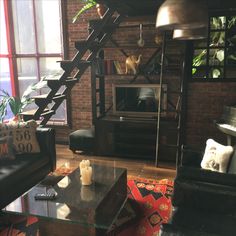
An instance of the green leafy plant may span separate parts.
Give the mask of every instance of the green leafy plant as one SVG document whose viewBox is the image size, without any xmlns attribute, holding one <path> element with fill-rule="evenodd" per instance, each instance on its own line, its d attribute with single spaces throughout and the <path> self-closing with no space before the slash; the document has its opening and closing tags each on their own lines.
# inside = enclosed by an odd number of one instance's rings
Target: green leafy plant
<svg viewBox="0 0 236 236">
<path fill-rule="evenodd" d="M 9 104 L 9 106 L 14 116 L 16 117 L 20 115 L 25 107 L 30 104 L 35 100 L 30 96 L 32 92 L 36 91 L 46 86 L 47 84 L 43 77 L 39 82 L 38 82 L 28 86 L 21 97 L 21 98 L 13 96 L 11 96 L 8 92 L 4 90 L 0 90 L 0 100 L 1 98 L 0 105 L 0 122 L 3 122 L 4 119 L 7 114 L 7 108 Z"/>
<path fill-rule="evenodd" d="M 197 55 L 193 58 L 193 62 L 192 65 L 196 67 L 201 66 L 199 65 L 203 64 L 204 58 L 206 56 L 207 50 L 205 49 L 203 50 Z M 196 68 L 192 68 L 192 74 L 195 74 L 197 70 Z"/>
<path fill-rule="evenodd" d="M 75 23 L 81 14 L 95 6 L 96 6 L 97 2 L 94 0 L 82 0 L 80 1 L 84 2 L 85 5 L 81 8 L 73 18 L 72 22 Z"/>
</svg>

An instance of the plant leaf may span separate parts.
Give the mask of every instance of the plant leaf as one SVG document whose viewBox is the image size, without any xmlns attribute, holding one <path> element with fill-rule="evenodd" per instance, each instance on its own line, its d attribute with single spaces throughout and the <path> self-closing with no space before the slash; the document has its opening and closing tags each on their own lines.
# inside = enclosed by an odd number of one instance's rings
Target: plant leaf
<svg viewBox="0 0 236 236">
<path fill-rule="evenodd" d="M 96 1 L 90 0 L 92 1 L 88 1 L 88 3 L 81 8 L 78 12 L 73 18 L 72 23 L 75 23 L 79 16 L 86 11 L 93 7 L 97 4 Z"/>
<path fill-rule="evenodd" d="M 224 50 L 220 50 L 216 52 L 216 57 L 221 63 L 224 59 Z"/>
<path fill-rule="evenodd" d="M 194 75 L 196 73 L 197 69 L 196 68 L 192 68 L 192 75 Z"/>
<path fill-rule="evenodd" d="M 213 79 L 214 78 L 219 78 L 219 77 L 221 73 L 219 69 L 214 69 L 212 72 Z"/>
<path fill-rule="evenodd" d="M 30 96 L 31 93 L 40 89 L 46 87 L 47 83 L 48 82 L 44 80 L 45 78 L 44 76 L 40 81 L 33 84 L 29 85 L 25 91 L 24 92 L 21 98 L 22 108 L 22 109 L 34 101 Z"/>
<path fill-rule="evenodd" d="M 8 102 L 7 101 L 8 99 L 7 98 L 3 98 L 0 104 L 0 121 L 3 122 L 3 120 L 7 113 L 7 106 Z"/>
<path fill-rule="evenodd" d="M 28 86 L 26 90 L 24 92 L 22 96 L 22 98 L 24 97 L 28 97 L 32 92 L 42 88 L 45 87 L 46 87 L 47 83 L 44 79 L 43 77 L 39 82 L 34 83 Z"/>
<path fill-rule="evenodd" d="M 18 114 L 22 111 L 22 104 L 20 99 L 16 97 L 11 97 L 9 100 L 9 105 L 13 114 L 16 116 Z"/>
<path fill-rule="evenodd" d="M 229 59 L 236 60 L 236 56 L 232 54 L 228 56 Z"/>
</svg>

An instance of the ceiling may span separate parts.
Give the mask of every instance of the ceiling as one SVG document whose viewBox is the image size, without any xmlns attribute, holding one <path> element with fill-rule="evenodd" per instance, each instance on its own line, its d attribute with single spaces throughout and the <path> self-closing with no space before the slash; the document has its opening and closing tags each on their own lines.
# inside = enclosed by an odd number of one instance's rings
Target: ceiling
<svg viewBox="0 0 236 236">
<path fill-rule="evenodd" d="M 124 14 L 128 16 L 138 16 L 151 15 L 155 15 L 156 13 L 156 11 L 164 1 L 165 0 L 98 0 L 97 2 L 105 3 L 106 5 L 114 8 L 119 12 Z"/>
<path fill-rule="evenodd" d="M 98 0 L 96 1 L 100 3 L 104 3 L 108 6 L 113 7 L 119 12 L 124 14 L 128 16 L 136 16 L 155 15 L 157 12 L 157 10 L 164 1 L 165 0 Z M 206 0 L 207 2 L 208 7 L 210 11 L 219 10 L 236 9 L 236 0 Z M 191 1 L 199 1 L 197 0 L 188 0 Z"/>
</svg>

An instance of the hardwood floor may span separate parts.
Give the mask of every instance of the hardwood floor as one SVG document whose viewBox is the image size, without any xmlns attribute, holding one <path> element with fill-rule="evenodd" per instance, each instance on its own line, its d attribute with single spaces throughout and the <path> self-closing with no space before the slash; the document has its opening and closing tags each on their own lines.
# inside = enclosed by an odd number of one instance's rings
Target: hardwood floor
<svg viewBox="0 0 236 236">
<path fill-rule="evenodd" d="M 155 179 L 159 180 L 165 178 L 172 179 L 175 177 L 176 173 L 175 169 L 175 165 L 170 163 L 161 163 L 157 169 L 155 166 L 153 160 L 141 160 L 126 158 L 113 157 L 95 156 L 91 154 L 79 153 L 74 154 L 68 147 L 68 145 L 60 145 L 56 145 L 57 155 L 57 167 L 61 166 L 66 163 L 66 165 L 74 168 L 79 166 L 80 161 L 84 159 L 89 159 L 93 163 L 106 165 L 110 165 L 118 167 L 127 168 L 127 172 L 129 176 L 138 176 L 138 177 Z"/>
</svg>

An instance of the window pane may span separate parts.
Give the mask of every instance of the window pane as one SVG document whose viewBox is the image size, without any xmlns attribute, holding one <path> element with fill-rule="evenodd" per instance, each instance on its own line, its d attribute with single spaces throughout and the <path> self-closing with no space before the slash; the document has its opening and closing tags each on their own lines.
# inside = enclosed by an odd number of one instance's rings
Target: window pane
<svg viewBox="0 0 236 236">
<path fill-rule="evenodd" d="M 60 105 L 56 111 L 56 114 L 52 116 L 50 120 L 52 121 L 56 121 L 65 120 L 66 123 L 67 119 L 66 107 L 66 103 L 65 99 L 61 105 Z M 59 89 L 58 93 L 63 93 L 63 92 L 66 88 L 67 87 L 63 86 Z M 52 107 L 54 103 L 52 103 L 51 105 Z"/>
<path fill-rule="evenodd" d="M 224 50 L 222 49 L 210 49 L 209 52 L 209 65 L 224 65 Z"/>
<path fill-rule="evenodd" d="M 224 74 L 223 72 L 223 68 L 217 68 L 219 67 L 210 69 L 209 74 L 209 78 L 215 78 L 213 79 L 222 78 Z"/>
<path fill-rule="evenodd" d="M 226 78 L 236 79 L 236 67 L 234 66 L 230 66 L 232 67 L 227 67 L 226 72 Z"/>
<path fill-rule="evenodd" d="M 195 48 L 206 48 L 207 46 L 207 40 L 205 39 L 201 40 L 197 40 L 193 41 L 194 47 Z"/>
<path fill-rule="evenodd" d="M 35 1 L 36 11 L 37 34 L 37 35 L 39 47 L 39 52 L 42 53 L 61 53 L 60 22 L 60 14 L 59 1 L 57 0 L 50 1 L 48 0 L 43 0 L 39 1 Z"/>
<path fill-rule="evenodd" d="M 233 17 L 229 17 L 228 22 L 228 27 L 227 36 L 228 38 L 227 43 L 229 47 L 232 47 L 230 51 L 236 51 L 235 49 L 236 47 L 236 16 L 231 16 Z"/>
<path fill-rule="evenodd" d="M 229 18 L 228 16 L 227 28 L 230 29 L 235 29 L 236 23 L 236 16 L 230 16 Z"/>
<path fill-rule="evenodd" d="M 13 10 L 14 30 L 15 35 L 16 51 L 18 53 L 35 53 L 35 40 L 33 12 L 32 0 L 29 0 L 25 1 L 12 1 L 13 5 Z"/>
<path fill-rule="evenodd" d="M 225 32 L 219 31 L 213 31 L 215 32 L 211 32 L 210 35 L 210 45 L 208 46 L 219 46 L 223 47 L 225 43 Z"/>
<path fill-rule="evenodd" d="M 40 61 L 40 67 L 41 77 L 46 76 L 51 78 L 54 77 L 58 78 L 63 72 L 63 71 L 60 66 L 60 65 L 61 64 L 56 62 L 61 60 L 61 58 L 51 57 L 52 58 L 47 57 L 49 58 L 41 58 Z M 56 111 L 56 114 L 51 117 L 49 121 L 53 121 L 57 120 L 58 121 L 62 121 L 62 120 L 66 122 L 66 102 L 64 101 L 59 107 Z M 63 85 L 59 90 L 58 93 L 63 92 L 65 88 Z M 44 93 L 48 93 L 49 91 L 46 89 L 42 89 L 43 94 Z M 53 103 L 48 106 L 51 107 L 52 107 L 54 103 Z"/>
<path fill-rule="evenodd" d="M 66 103 L 64 100 L 62 103 L 56 111 L 56 114 L 51 117 L 50 121 L 65 121 L 63 122 L 67 123 L 67 118 L 66 107 Z"/>
<path fill-rule="evenodd" d="M 9 61 L 7 58 L 0 58 L 0 89 L 3 90 L 7 91 L 10 95 L 12 95 L 12 91 L 10 78 Z M 10 119 L 13 115 L 9 106 L 7 107 L 7 111 L 5 119 Z"/>
<path fill-rule="evenodd" d="M 36 59 L 32 58 L 21 58 L 17 59 L 18 78 L 19 82 L 19 87 L 20 95 L 24 94 L 23 93 L 29 85 L 37 82 L 38 81 L 37 76 L 37 69 Z"/>
<path fill-rule="evenodd" d="M 192 65 L 197 67 L 198 66 L 206 65 L 206 60 L 207 50 L 205 49 L 196 49 L 198 50 L 194 50 L 193 60 Z"/>
<path fill-rule="evenodd" d="M 232 65 L 236 66 L 236 47 L 229 47 L 227 50 L 227 65 Z"/>
<path fill-rule="evenodd" d="M 192 68 L 192 78 L 202 78 L 200 79 L 206 78 L 206 67 L 198 67 L 196 68 Z"/>
<path fill-rule="evenodd" d="M 56 61 L 58 61 L 63 60 L 59 57 L 45 57 L 40 59 L 40 69 L 41 77 L 51 75 L 49 76 L 57 75 L 61 73 L 62 75 L 63 70 L 61 69 L 60 64 L 60 63 Z"/>
<path fill-rule="evenodd" d="M 0 54 L 7 54 L 8 52 L 7 46 L 6 29 L 5 15 L 4 11 L 3 0 L 0 0 Z"/>
<path fill-rule="evenodd" d="M 218 16 L 214 17 L 211 17 L 210 20 L 210 24 L 211 30 L 220 29 L 225 29 L 226 21 L 226 17 L 224 16 Z"/>
<path fill-rule="evenodd" d="M 11 94 L 12 93 L 10 77 L 9 60 L 6 58 L 0 58 L 0 89 L 4 89 L 5 90 L 9 93 Z"/>
</svg>

